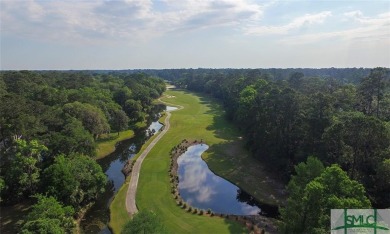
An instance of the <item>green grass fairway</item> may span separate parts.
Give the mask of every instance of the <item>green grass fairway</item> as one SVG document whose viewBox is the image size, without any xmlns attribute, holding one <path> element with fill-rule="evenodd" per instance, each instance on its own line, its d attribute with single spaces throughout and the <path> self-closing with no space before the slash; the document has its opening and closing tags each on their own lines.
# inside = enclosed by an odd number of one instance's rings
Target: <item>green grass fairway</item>
<svg viewBox="0 0 390 234">
<path fill-rule="evenodd" d="M 182 91 L 167 91 L 166 94 L 170 96 L 176 96 L 172 98 L 163 98 L 163 101 L 174 104 L 183 106 L 184 109 L 173 112 L 170 120 L 171 128 L 167 133 L 156 145 L 145 159 L 142 165 L 137 194 L 137 205 L 140 210 L 145 209 L 153 210 L 160 216 L 168 230 L 169 233 L 240 233 L 247 232 L 246 228 L 238 223 L 215 217 L 213 218 L 191 214 L 178 207 L 170 192 L 170 186 L 168 172 L 170 158 L 169 155 L 171 148 L 179 143 L 184 139 L 202 139 L 212 148 L 221 144 L 227 144 L 237 138 L 236 131 L 229 125 L 225 121 L 221 123 L 216 123 L 218 116 L 223 112 L 218 105 L 206 98 Z M 234 169 L 233 165 L 223 163 L 224 166 L 229 166 L 229 169 Z"/>
<path fill-rule="evenodd" d="M 128 176 L 118 192 L 117 193 L 114 198 L 110 205 L 110 221 L 108 225 L 114 233 L 120 233 L 125 224 L 131 219 L 128 214 L 126 210 L 126 195 L 130 181 L 130 176 Z M 136 160 L 148 146 L 158 134 L 156 134 L 150 138 L 142 147 L 137 154 L 132 160 Z M 164 114 L 159 120 L 160 122 L 164 122 L 166 115 Z"/>
</svg>

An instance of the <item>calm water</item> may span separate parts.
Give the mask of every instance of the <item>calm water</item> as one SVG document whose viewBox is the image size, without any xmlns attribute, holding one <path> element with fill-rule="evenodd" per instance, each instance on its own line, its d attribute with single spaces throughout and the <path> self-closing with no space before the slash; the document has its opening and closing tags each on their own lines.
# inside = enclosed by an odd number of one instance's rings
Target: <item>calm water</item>
<svg viewBox="0 0 390 234">
<path fill-rule="evenodd" d="M 109 219 L 109 206 L 114 196 L 125 181 L 125 177 L 121 171 L 127 160 L 135 156 L 146 140 L 152 135 L 153 135 L 159 131 L 163 125 L 156 120 L 160 117 L 160 112 L 169 109 L 164 105 L 157 105 L 150 114 L 149 127 L 135 132 L 135 136 L 131 139 L 122 142 L 117 145 L 115 152 L 97 161 L 107 176 L 109 181 L 104 194 L 100 195 L 93 207 L 88 211 L 80 225 L 83 233 L 102 233 L 107 234 L 111 233 L 107 226 Z"/>
<path fill-rule="evenodd" d="M 147 135 L 148 133 L 150 137 L 151 136 L 158 132 L 162 127 L 164 125 L 157 121 L 154 122 L 153 121 L 147 130 Z"/>
<path fill-rule="evenodd" d="M 255 201 L 253 197 L 243 191 L 238 187 L 226 180 L 214 174 L 208 167 L 201 157 L 201 154 L 209 148 L 206 144 L 200 144 L 189 147 L 187 151 L 178 158 L 179 171 L 178 169 L 179 179 L 179 191 L 184 201 L 194 207 L 206 210 L 210 208 L 213 212 L 226 214 L 245 215 L 255 215 L 260 213 L 264 215 L 272 216 L 277 215 L 277 208 L 265 205 L 261 205 Z"/>
<path fill-rule="evenodd" d="M 176 110 L 179 108 L 172 106 L 166 106 L 166 111 L 171 111 Z"/>
</svg>

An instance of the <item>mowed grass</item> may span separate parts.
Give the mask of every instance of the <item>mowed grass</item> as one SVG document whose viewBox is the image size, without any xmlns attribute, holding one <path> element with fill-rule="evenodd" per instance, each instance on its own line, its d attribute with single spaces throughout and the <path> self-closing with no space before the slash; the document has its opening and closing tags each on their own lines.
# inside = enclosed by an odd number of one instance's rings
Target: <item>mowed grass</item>
<svg viewBox="0 0 390 234">
<path fill-rule="evenodd" d="M 126 178 L 125 182 L 115 196 L 113 200 L 110 205 L 110 219 L 109 226 L 113 232 L 114 233 L 121 233 L 121 231 L 125 224 L 131 219 L 128 214 L 126 210 L 126 195 L 128 188 L 130 177 L 129 177 L 127 178 Z"/>
<path fill-rule="evenodd" d="M 99 159 L 104 157 L 114 152 L 115 151 L 115 147 L 118 142 L 126 140 L 132 138 L 134 135 L 134 131 L 130 130 L 126 130 L 126 131 L 119 132 L 119 136 L 118 133 L 112 133 L 103 135 L 102 137 L 98 139 L 97 143 L 97 151 L 96 149 L 97 154 L 96 159 Z"/>
<path fill-rule="evenodd" d="M 108 225 L 113 232 L 114 233 L 120 233 L 126 223 L 131 220 L 131 218 L 128 214 L 126 208 L 126 197 L 129 184 L 130 180 L 130 176 L 128 176 L 118 192 L 117 193 L 114 198 L 110 205 L 110 221 Z M 148 146 L 154 139 L 159 134 L 155 134 L 144 144 L 137 154 L 132 160 L 136 160 Z M 159 122 L 163 123 L 166 117 L 165 113 L 159 120 Z"/>
<path fill-rule="evenodd" d="M 186 138 L 204 139 L 210 147 L 201 157 L 207 162 L 210 169 L 216 174 L 232 182 L 250 194 L 263 203 L 276 206 L 280 205 L 286 198 L 284 191 L 285 184 L 276 179 L 274 172 L 267 171 L 263 164 L 253 157 L 245 148 L 245 143 L 236 127 L 225 118 L 225 112 L 215 99 L 199 94 L 194 94 L 183 91 L 179 91 L 177 95 L 168 93 L 167 95 L 177 96 L 174 98 L 167 98 L 162 100 L 169 102 L 176 103 L 183 106 L 188 105 L 181 113 L 173 113 L 173 116 L 179 121 L 175 124 L 181 128 L 185 134 Z"/>
<path fill-rule="evenodd" d="M 235 222 L 216 217 L 208 217 L 191 214 L 185 211 L 178 206 L 172 196 L 171 191 L 168 172 L 170 158 L 169 153 L 173 146 L 177 145 L 184 139 L 203 139 L 207 144 L 211 146 L 229 142 L 234 136 L 235 131 L 223 125 L 221 129 L 213 129 L 216 113 L 222 109 L 214 109 L 213 103 L 209 100 L 184 91 L 167 91 L 166 94 L 170 96 L 176 96 L 173 98 L 163 98 L 162 100 L 176 105 L 180 105 L 185 108 L 173 112 L 170 120 L 171 128 L 161 140 L 156 145 L 145 159 L 142 166 L 137 193 L 137 205 L 140 210 L 146 209 L 151 210 L 157 213 L 164 223 L 169 233 L 243 233 L 247 232 L 245 227 Z"/>
</svg>

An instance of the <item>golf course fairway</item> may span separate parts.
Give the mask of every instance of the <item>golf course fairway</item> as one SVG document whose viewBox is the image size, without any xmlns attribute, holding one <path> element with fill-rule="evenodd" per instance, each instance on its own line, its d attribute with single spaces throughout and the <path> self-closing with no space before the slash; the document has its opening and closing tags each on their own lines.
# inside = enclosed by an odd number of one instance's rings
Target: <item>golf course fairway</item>
<svg viewBox="0 0 390 234">
<path fill-rule="evenodd" d="M 222 109 L 217 105 L 207 98 L 194 95 L 185 91 L 167 91 L 162 100 L 170 104 L 183 106 L 185 108 L 173 112 L 170 121 L 171 128 L 162 139 L 158 142 L 145 159 L 142 165 L 136 198 L 136 202 L 139 210 L 145 209 L 154 211 L 161 219 L 167 229 L 168 233 L 243 233 L 247 232 L 246 228 L 242 225 L 238 223 L 218 217 L 210 217 L 193 214 L 185 211 L 178 206 L 172 196 L 168 172 L 170 160 L 169 153 L 172 148 L 184 139 L 201 139 L 211 146 L 222 143 L 227 143 L 235 131 L 227 126 L 221 126 L 221 129 L 212 129 L 215 125 L 214 121 L 218 112 L 222 113 Z"/>
</svg>

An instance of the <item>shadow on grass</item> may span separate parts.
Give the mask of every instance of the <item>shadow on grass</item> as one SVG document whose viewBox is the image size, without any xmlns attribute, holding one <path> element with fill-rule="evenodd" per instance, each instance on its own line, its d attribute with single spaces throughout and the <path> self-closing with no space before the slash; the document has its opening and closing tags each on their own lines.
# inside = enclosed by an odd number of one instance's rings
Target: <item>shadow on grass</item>
<svg viewBox="0 0 390 234">
<path fill-rule="evenodd" d="M 0 207 L 1 212 L 0 229 L 0 233 L 4 234 L 8 233 L 12 234 L 13 233 L 17 233 L 19 232 L 24 220 L 29 212 L 32 204 L 33 204 L 33 200 L 26 200 L 24 201 L 19 203 L 11 206 L 4 206 Z"/>
<path fill-rule="evenodd" d="M 229 141 L 237 139 L 237 135 L 239 135 L 239 133 L 233 125 L 227 120 L 226 115 L 226 114 L 218 100 L 211 97 L 206 96 L 198 94 L 200 96 L 200 100 L 201 104 L 206 106 L 209 108 L 208 109 L 205 114 L 209 114 L 213 116 L 213 119 L 212 124 L 207 127 L 207 130 L 215 132 L 214 133 L 215 137 L 225 140 L 229 140 Z"/>
<path fill-rule="evenodd" d="M 207 151 L 207 155 L 205 159 L 209 167 L 213 172 L 253 195 L 259 203 L 273 205 L 271 206 L 279 205 L 286 199 L 285 188 L 285 184 L 279 179 L 276 171 L 271 171 L 259 161 L 251 157 L 250 153 L 244 150 L 244 144 L 243 140 L 238 139 L 234 140 L 212 145 Z"/>
<path fill-rule="evenodd" d="M 111 141 L 119 138 L 119 136 L 116 132 L 115 135 L 111 134 L 104 134 L 97 139 L 96 142 L 97 143 L 102 143 Z"/>
<path fill-rule="evenodd" d="M 230 220 L 225 218 L 224 221 L 227 225 L 230 233 L 248 233 L 248 230 L 245 225 L 236 221 Z"/>
</svg>

